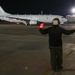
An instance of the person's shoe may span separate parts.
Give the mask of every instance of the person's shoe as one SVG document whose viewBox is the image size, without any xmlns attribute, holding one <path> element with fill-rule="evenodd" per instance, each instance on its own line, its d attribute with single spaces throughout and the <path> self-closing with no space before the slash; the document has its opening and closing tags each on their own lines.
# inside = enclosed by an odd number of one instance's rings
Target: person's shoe
<svg viewBox="0 0 75 75">
<path fill-rule="evenodd" d="M 57 68 L 59 69 L 57 70 L 62 70 L 63 68 L 63 66 L 61 66 Z"/>
</svg>

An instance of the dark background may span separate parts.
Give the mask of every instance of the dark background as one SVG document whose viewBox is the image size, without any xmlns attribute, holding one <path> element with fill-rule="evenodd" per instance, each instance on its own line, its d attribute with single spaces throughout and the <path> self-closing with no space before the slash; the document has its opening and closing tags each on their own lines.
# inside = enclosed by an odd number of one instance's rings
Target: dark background
<svg viewBox="0 0 75 75">
<path fill-rule="evenodd" d="M 65 15 L 71 14 L 70 10 L 74 5 L 75 7 L 75 0 L 0 0 L 0 4 L 5 11 L 12 14 L 40 14 L 41 13 L 41 9 L 44 13 L 45 14 L 54 14 L 66 16 Z"/>
</svg>

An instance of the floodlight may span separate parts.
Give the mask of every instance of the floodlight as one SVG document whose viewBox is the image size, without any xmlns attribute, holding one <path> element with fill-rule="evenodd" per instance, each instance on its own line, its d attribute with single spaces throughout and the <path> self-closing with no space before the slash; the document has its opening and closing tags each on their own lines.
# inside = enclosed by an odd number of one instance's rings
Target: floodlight
<svg viewBox="0 0 75 75">
<path fill-rule="evenodd" d="M 74 15 L 75 12 L 75 7 L 71 9 L 71 11 Z"/>
</svg>

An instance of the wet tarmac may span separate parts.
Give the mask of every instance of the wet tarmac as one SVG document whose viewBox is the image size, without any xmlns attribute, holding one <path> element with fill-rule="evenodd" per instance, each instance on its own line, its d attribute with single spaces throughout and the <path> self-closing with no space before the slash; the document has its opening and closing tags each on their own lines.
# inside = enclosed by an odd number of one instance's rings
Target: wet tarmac
<svg viewBox="0 0 75 75">
<path fill-rule="evenodd" d="M 0 75 L 75 75 L 75 33 L 72 34 L 67 36 L 68 35 L 64 35 L 62 36 L 63 42 L 63 65 L 64 69 L 62 71 L 58 72 L 53 72 L 51 68 L 50 59 L 50 53 L 48 43 L 48 35 L 41 35 L 39 31 L 39 27 L 37 26 L 26 26 L 22 25 L 8 24 L 10 25 L 6 24 L 0 24 Z M 61 25 L 63 28 L 68 29 L 75 29 L 75 24 L 71 24 L 73 25 Z M 47 25 L 46 27 L 48 27 Z"/>
</svg>

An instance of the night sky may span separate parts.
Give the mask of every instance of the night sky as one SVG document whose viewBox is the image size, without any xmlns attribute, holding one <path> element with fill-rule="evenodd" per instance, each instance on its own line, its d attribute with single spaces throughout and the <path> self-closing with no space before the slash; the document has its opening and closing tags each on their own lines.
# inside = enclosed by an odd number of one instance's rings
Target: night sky
<svg viewBox="0 0 75 75">
<path fill-rule="evenodd" d="M 71 14 L 70 10 L 74 5 L 75 7 L 75 0 L 0 0 L 0 4 L 6 12 L 13 14 L 40 14 L 42 9 L 45 15 L 46 14 L 53 14 L 66 16 L 65 15 Z"/>
</svg>

